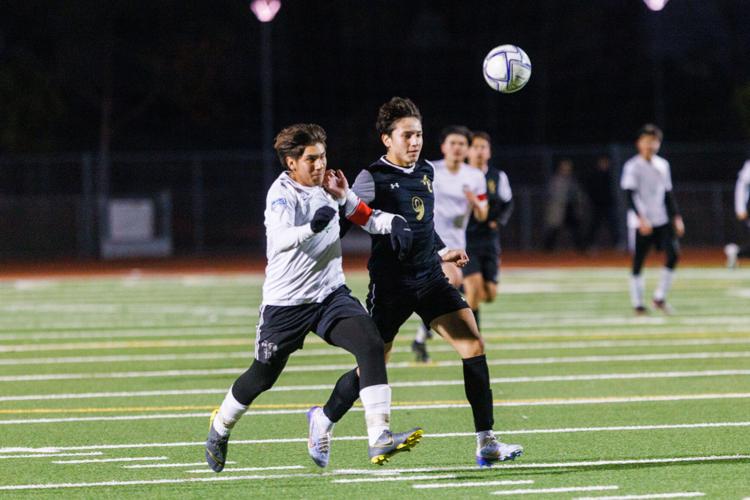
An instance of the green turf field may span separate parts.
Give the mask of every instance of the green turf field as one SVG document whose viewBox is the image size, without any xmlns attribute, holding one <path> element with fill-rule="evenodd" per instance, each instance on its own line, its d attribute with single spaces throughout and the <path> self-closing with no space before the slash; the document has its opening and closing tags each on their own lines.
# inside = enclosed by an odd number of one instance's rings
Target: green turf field
<svg viewBox="0 0 750 500">
<path fill-rule="evenodd" d="M 352 357 L 310 336 L 305 349 L 294 356 L 274 389 L 261 397 L 233 432 L 226 471 L 216 476 L 202 461 L 209 414 L 251 359 L 262 276 L 247 275 L 25 280 L 0 282 L 0 498 L 132 498 L 490 498 L 494 495 L 557 498 L 679 498 L 697 496 L 738 499 L 750 497 L 750 270 L 682 269 L 678 271 L 672 296 L 676 316 L 632 317 L 625 269 L 504 271 L 500 300 L 483 308 L 482 316 L 496 405 L 496 429 L 505 441 L 524 445 L 526 454 L 515 462 L 480 471 L 473 465 L 474 442 L 470 411 L 463 395 L 461 362 L 439 338 L 429 344 L 435 363 L 414 366 L 408 347 L 417 323 L 412 319 L 403 329 L 389 370 L 394 402 L 392 425 L 395 431 L 421 424 L 428 435 L 411 453 L 398 455 L 384 468 L 368 465 L 363 413 L 358 407 L 336 426 L 330 467 L 321 471 L 307 458 L 305 410 L 324 401 L 337 377 L 352 366 Z M 358 297 L 365 298 L 365 275 L 350 274 L 349 283 Z M 645 274 L 651 291 L 659 272 L 652 267 Z"/>
</svg>

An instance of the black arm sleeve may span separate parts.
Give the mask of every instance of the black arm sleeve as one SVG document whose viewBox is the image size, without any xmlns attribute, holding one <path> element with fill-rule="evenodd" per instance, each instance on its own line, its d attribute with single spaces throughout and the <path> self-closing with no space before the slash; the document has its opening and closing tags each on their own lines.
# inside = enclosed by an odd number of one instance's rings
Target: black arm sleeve
<svg viewBox="0 0 750 500">
<path fill-rule="evenodd" d="M 671 190 L 665 193 L 665 203 L 668 215 L 670 219 L 676 216 L 680 215 L 679 209 L 678 209 L 675 198 Z"/>
<path fill-rule="evenodd" d="M 632 190 L 625 190 L 625 194 L 627 203 L 629 209 L 634 211 L 636 215 L 640 215 L 636 206 L 634 202 L 634 191 Z"/>
<path fill-rule="evenodd" d="M 438 252 L 447 247 L 446 246 L 446 245 L 442 240 L 436 231 L 434 231 L 434 242 L 435 250 Z"/>
<path fill-rule="evenodd" d="M 514 208 L 514 199 L 511 198 L 508 202 L 502 202 L 498 216 L 497 221 L 500 225 L 505 226 L 513 212 Z"/>
<path fill-rule="evenodd" d="M 341 207 L 339 211 L 340 231 L 340 240 L 344 237 L 354 224 L 350 220 L 346 218 L 345 213 L 345 207 Z"/>
</svg>

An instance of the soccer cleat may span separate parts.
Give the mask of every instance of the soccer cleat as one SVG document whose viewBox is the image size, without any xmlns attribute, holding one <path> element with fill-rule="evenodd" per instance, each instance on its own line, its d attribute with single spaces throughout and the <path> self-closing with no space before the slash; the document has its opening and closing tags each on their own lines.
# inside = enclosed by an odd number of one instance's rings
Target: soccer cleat
<svg viewBox="0 0 750 500">
<path fill-rule="evenodd" d="M 219 409 L 217 409 L 212 412 L 209 422 L 209 433 L 206 441 L 205 458 L 210 468 L 215 472 L 221 472 L 225 466 L 229 436 L 222 436 L 213 428 L 213 421 L 217 416 Z"/>
<path fill-rule="evenodd" d="M 737 259 L 739 251 L 739 246 L 733 243 L 729 243 L 724 248 L 724 252 L 726 256 L 726 268 L 733 269 L 737 267 Z"/>
<path fill-rule="evenodd" d="M 408 451 L 419 443 L 424 433 L 421 428 L 417 427 L 403 433 L 393 433 L 389 430 L 384 430 L 374 445 L 369 446 L 369 455 L 371 464 L 382 465 L 390 459 L 394 455 L 401 452 Z"/>
<path fill-rule="evenodd" d="M 662 299 L 653 299 L 653 306 L 657 309 L 661 311 L 666 315 L 670 315 L 674 313 L 673 308 Z"/>
<path fill-rule="evenodd" d="M 316 417 L 324 410 L 318 406 L 314 406 L 307 411 L 307 416 L 309 428 L 308 439 L 308 452 L 315 464 L 322 468 L 328 466 L 330 455 L 330 449 L 332 437 L 332 426 L 328 428 L 318 422 Z"/>
<path fill-rule="evenodd" d="M 638 306 L 634 308 L 634 312 L 636 316 L 644 316 L 649 314 L 649 312 L 647 308 L 643 306 Z"/>
<path fill-rule="evenodd" d="M 430 358 L 426 348 L 426 343 L 420 342 L 414 340 L 411 345 L 411 349 L 415 356 L 415 361 L 419 363 L 428 363 L 430 360 Z"/>
<path fill-rule="evenodd" d="M 519 445 L 507 444 L 498 441 L 494 434 L 490 432 L 488 437 L 484 439 L 482 443 L 478 444 L 476 455 L 476 462 L 480 467 L 490 467 L 495 463 L 509 460 L 513 460 L 519 457 L 523 454 L 523 447 Z"/>
</svg>

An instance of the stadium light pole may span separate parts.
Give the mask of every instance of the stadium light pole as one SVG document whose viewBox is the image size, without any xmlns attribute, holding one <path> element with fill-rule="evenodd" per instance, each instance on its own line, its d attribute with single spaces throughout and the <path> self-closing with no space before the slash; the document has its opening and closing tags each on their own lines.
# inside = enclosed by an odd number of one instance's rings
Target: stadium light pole
<svg viewBox="0 0 750 500">
<path fill-rule="evenodd" d="M 251 10 L 260 22 L 261 36 L 261 62 L 260 66 L 261 80 L 261 108 L 262 142 L 262 158 L 264 173 L 264 188 L 268 189 L 273 181 L 273 156 L 272 152 L 273 144 L 273 88 L 271 22 L 281 7 L 281 0 L 253 0 L 250 5 Z"/>
</svg>

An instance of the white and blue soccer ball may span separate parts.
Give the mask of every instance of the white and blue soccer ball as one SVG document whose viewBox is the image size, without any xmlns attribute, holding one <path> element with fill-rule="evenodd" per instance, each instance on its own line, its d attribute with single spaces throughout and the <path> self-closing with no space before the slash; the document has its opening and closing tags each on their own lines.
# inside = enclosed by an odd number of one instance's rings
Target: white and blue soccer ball
<svg viewBox="0 0 750 500">
<path fill-rule="evenodd" d="M 504 93 L 514 93 L 524 87 L 530 78 L 532 67 L 529 57 L 520 47 L 514 45 L 506 44 L 495 47 L 489 51 L 484 60 L 483 67 L 483 76 L 488 85 L 494 90 Z"/>
</svg>

